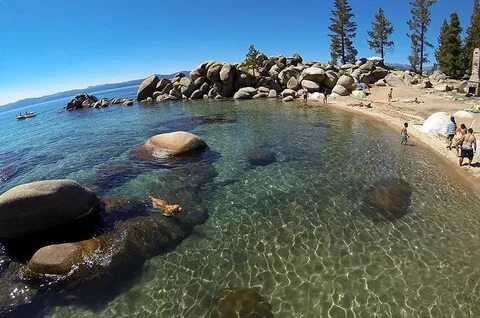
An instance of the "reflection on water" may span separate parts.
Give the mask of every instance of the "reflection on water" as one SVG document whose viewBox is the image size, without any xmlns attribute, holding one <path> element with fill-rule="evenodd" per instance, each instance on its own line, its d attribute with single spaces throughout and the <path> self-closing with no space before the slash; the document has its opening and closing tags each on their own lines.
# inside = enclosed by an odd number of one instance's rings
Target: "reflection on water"
<svg viewBox="0 0 480 318">
<path fill-rule="evenodd" d="M 24 133 L 28 142 L 11 142 L 12 133 L 7 133 L 2 151 L 11 160 L 1 159 L 6 166 L 33 160 L 0 184 L 2 191 L 19 183 L 46 178 L 72 178 L 90 186 L 105 197 L 121 200 L 143 200 L 149 195 L 173 202 L 189 201 L 208 210 L 208 219 L 174 250 L 152 258 L 140 267 L 127 268 L 119 279 L 91 284 L 57 297 L 42 295 L 27 311 L 50 317 L 112 317 L 134 315 L 141 317 L 203 317 L 213 310 L 217 295 L 227 288 L 242 288 L 258 294 L 269 304 L 275 317 L 437 317 L 441 316 L 472 317 L 480 315 L 479 293 L 480 231 L 480 205 L 468 191 L 449 178 L 428 153 L 420 147 L 397 147 L 397 136 L 354 116 L 322 109 L 296 108 L 271 101 L 231 102 L 200 102 L 111 108 L 78 115 L 49 112 Z M 133 151 L 151 135 L 173 129 L 191 131 L 202 137 L 216 154 L 215 159 L 174 167 L 149 164 L 135 158 Z M 388 187 L 384 180 L 401 180 L 391 191 L 401 197 L 401 213 L 380 223 L 365 212 L 372 208 L 372 186 L 378 188 L 377 199 L 383 199 Z M 252 156 L 262 164 L 254 165 L 247 157 Z M 0 121 L 11 126 L 6 117 L 0 114 Z"/>
</svg>

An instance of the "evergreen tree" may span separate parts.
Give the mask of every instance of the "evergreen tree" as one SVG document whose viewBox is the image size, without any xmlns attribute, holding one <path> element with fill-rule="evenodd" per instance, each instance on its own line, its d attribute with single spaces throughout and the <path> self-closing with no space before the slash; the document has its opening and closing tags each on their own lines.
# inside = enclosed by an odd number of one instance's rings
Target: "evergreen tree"
<svg viewBox="0 0 480 318">
<path fill-rule="evenodd" d="M 444 19 L 440 30 L 440 34 L 438 38 L 438 46 L 436 51 L 435 52 L 435 56 L 437 63 L 437 70 L 440 63 L 440 60 L 442 60 L 444 55 L 445 45 L 445 36 L 448 30 L 449 26 L 449 25 L 446 19 Z"/>
<path fill-rule="evenodd" d="M 418 70 L 418 69 L 420 65 L 420 42 L 419 37 L 415 34 L 410 35 L 411 41 L 411 54 L 408 58 L 411 66 L 414 71 Z"/>
<path fill-rule="evenodd" d="M 467 30 L 467 36 L 465 42 L 465 53 L 464 53 L 466 61 L 466 67 L 470 70 L 472 63 L 472 59 L 473 53 L 475 48 L 480 48 L 480 0 L 474 0 L 474 10 L 471 19 L 470 25 Z"/>
<path fill-rule="evenodd" d="M 394 29 L 390 21 L 385 17 L 383 9 L 380 7 L 375 17 L 375 21 L 372 26 L 372 30 L 368 31 L 368 34 L 370 38 L 368 41 L 369 47 L 374 50 L 376 54 L 380 54 L 381 58 L 384 59 L 385 51 L 393 47 L 395 43 L 388 38 L 394 33 Z"/>
<path fill-rule="evenodd" d="M 425 50 L 429 47 L 433 47 L 433 45 L 426 40 L 426 33 L 431 21 L 431 15 L 430 8 L 437 0 L 413 0 L 410 2 L 412 19 L 408 21 L 408 25 L 411 31 L 408 35 L 412 43 L 412 52 L 409 58 L 410 61 L 415 61 L 415 64 L 411 63 L 414 70 L 419 70 L 421 74 L 423 71 L 423 64 L 428 62 L 428 55 Z"/>
<path fill-rule="evenodd" d="M 461 78 L 465 72 L 462 52 L 463 50 L 461 36 L 462 30 L 457 13 L 452 13 L 450 19 L 450 24 L 442 25 L 442 33 L 440 36 L 440 45 L 437 51 L 437 61 L 440 71 L 444 72 L 447 75 L 456 78 Z"/>
<path fill-rule="evenodd" d="M 332 10 L 331 24 L 329 28 L 332 33 L 328 35 L 331 39 L 331 63 L 336 64 L 340 58 L 342 64 L 355 62 L 357 51 L 353 45 L 353 41 L 356 35 L 357 24 L 351 19 L 355 17 L 350 6 L 347 0 L 335 0 L 334 10 Z"/>
<path fill-rule="evenodd" d="M 260 67 L 261 67 L 264 60 L 268 59 L 265 54 L 256 49 L 254 45 L 251 45 L 248 50 L 247 55 L 246 53 L 246 58 L 242 65 L 244 67 L 252 70 L 253 76 L 255 76 L 255 70 Z"/>
</svg>

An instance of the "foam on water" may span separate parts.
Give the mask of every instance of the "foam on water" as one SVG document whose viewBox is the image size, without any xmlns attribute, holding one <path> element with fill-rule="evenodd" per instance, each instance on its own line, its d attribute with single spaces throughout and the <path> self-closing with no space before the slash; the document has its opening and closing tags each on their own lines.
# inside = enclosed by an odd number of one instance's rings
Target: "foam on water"
<svg viewBox="0 0 480 318">
<path fill-rule="evenodd" d="M 275 317 L 474 317 L 480 315 L 478 282 L 480 278 L 480 204 L 469 192 L 450 178 L 427 151 L 420 147 L 400 147 L 397 135 L 352 115 L 325 110 L 297 108 L 272 101 L 218 102 L 201 102 L 163 104 L 156 106 L 91 110 L 77 114 L 52 112 L 47 124 L 39 115 L 34 131 L 25 130 L 28 144 L 8 141 L 3 153 L 18 151 L 21 163 L 41 154 L 48 156 L 34 165 L 17 172 L 1 185 L 4 190 L 16 184 L 41 178 L 68 177 L 81 181 L 106 196 L 145 198 L 149 195 L 170 199 L 193 192 L 195 201 L 207 209 L 210 218 L 174 250 L 152 258 L 121 281 L 112 282 L 99 293 L 96 285 L 86 286 L 82 292 L 68 292 L 69 297 L 46 298 L 35 308 L 49 317 L 115 317 L 128 316 L 149 317 L 203 317 L 211 310 L 216 293 L 226 287 L 254 288 L 271 304 Z M 167 130 L 173 126 L 177 129 L 184 127 L 202 137 L 219 156 L 204 164 L 168 168 L 149 165 L 135 159 L 131 152 L 153 134 Z M 375 182 L 392 178 L 403 178 L 412 188 L 411 203 L 406 215 L 395 221 L 377 221 L 364 214 L 366 195 Z M 275 160 L 266 165 L 251 165 L 245 155 L 248 150 L 264 146 L 275 154 Z M 105 171 L 114 164 L 120 168 Z M 41 138 L 49 141 L 36 144 Z M 225 121 L 214 118 L 232 118 Z"/>
</svg>

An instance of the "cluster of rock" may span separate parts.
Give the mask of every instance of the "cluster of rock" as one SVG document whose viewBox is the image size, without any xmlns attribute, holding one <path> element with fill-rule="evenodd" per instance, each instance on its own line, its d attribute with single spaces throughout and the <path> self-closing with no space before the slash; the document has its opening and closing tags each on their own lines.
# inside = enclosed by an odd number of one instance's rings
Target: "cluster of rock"
<svg viewBox="0 0 480 318">
<path fill-rule="evenodd" d="M 467 94 L 469 85 L 468 76 L 461 80 L 450 79 L 447 75 L 437 70 L 428 76 L 422 76 L 419 74 L 406 70 L 408 71 L 400 71 L 392 72 L 382 79 L 374 84 L 377 86 L 381 86 L 402 87 L 402 86 L 413 87 L 423 89 L 430 89 L 435 92 L 455 92 L 461 94 Z"/>
<path fill-rule="evenodd" d="M 65 108 L 68 111 L 86 108 L 97 108 L 107 107 L 113 105 L 117 105 L 121 104 L 125 106 L 129 106 L 133 105 L 133 99 L 113 98 L 114 99 L 104 98 L 99 99 L 95 96 L 84 93 L 85 94 L 77 94 L 72 100 L 68 102 Z"/>
<path fill-rule="evenodd" d="M 187 99 L 213 99 L 232 98 L 239 99 L 272 98 L 280 96 L 287 101 L 302 95 L 305 90 L 312 94 L 320 92 L 342 96 L 348 96 L 355 88 L 355 83 L 373 84 L 383 79 L 389 74 L 389 70 L 380 63 L 365 59 L 358 60 L 355 64 L 349 64 L 338 67 L 329 64 L 318 62 L 304 62 L 302 57 L 298 54 L 294 54 L 290 59 L 283 56 L 271 57 L 263 61 L 262 66 L 255 69 L 247 68 L 239 64 L 234 64 L 211 61 L 203 63 L 190 72 L 190 78 L 182 73 L 177 74 L 173 79 L 159 78 L 155 75 L 148 78 L 141 84 L 137 92 L 137 100 L 147 102 Z"/>
</svg>

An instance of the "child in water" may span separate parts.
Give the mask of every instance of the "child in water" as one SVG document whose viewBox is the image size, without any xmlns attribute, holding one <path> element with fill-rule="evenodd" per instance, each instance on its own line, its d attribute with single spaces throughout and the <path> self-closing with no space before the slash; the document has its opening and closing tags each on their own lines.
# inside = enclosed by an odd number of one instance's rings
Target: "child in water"
<svg viewBox="0 0 480 318">
<path fill-rule="evenodd" d="M 404 123 L 404 127 L 402 127 L 400 139 L 401 139 L 401 143 L 402 145 L 406 145 L 409 137 L 407 129 L 408 127 L 408 123 Z"/>
</svg>

